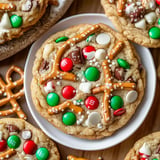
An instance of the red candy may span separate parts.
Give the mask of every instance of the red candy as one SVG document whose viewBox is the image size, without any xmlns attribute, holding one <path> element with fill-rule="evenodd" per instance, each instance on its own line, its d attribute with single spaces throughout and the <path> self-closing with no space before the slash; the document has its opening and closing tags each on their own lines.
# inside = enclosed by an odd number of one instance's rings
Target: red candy
<svg viewBox="0 0 160 160">
<path fill-rule="evenodd" d="M 85 105 L 88 109 L 93 110 L 98 108 L 99 104 L 99 102 L 97 98 L 93 96 L 89 96 L 85 101 Z"/>
<path fill-rule="evenodd" d="M 160 0 L 156 0 L 156 2 L 159 6 L 160 4 Z"/>
<path fill-rule="evenodd" d="M 73 67 L 73 63 L 71 59 L 69 58 L 63 58 L 60 63 L 60 67 L 61 69 L 62 70 L 66 72 L 71 71 Z"/>
<path fill-rule="evenodd" d="M 126 109 L 124 108 L 120 108 L 116 110 L 115 110 L 113 114 L 116 116 L 119 116 L 125 113 L 126 111 Z"/>
<path fill-rule="evenodd" d="M 23 149 L 26 154 L 28 154 L 32 155 L 36 152 L 37 148 L 37 145 L 33 142 L 35 141 L 29 140 L 25 142 L 23 146 Z"/>
<path fill-rule="evenodd" d="M 83 52 L 82 50 L 84 58 L 89 60 L 94 58 L 95 54 L 95 50 L 96 51 L 94 47 L 92 46 L 85 46 L 87 47 L 83 48 Z"/>
<path fill-rule="evenodd" d="M 7 143 L 6 140 L 1 140 L 0 143 L 0 152 L 4 151 L 7 147 Z"/>
<path fill-rule="evenodd" d="M 65 86 L 62 90 L 62 96 L 66 99 L 71 99 L 76 95 L 76 91 L 75 88 L 74 88 L 71 86 Z"/>
</svg>

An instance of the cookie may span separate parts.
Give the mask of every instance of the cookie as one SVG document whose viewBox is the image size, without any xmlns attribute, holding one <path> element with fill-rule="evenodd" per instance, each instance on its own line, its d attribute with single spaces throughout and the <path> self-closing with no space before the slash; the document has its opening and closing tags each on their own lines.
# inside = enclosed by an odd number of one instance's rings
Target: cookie
<svg viewBox="0 0 160 160">
<path fill-rule="evenodd" d="M 160 47 L 160 1 L 158 0 L 131 0 L 133 1 L 127 0 L 128 1 L 122 0 L 101 0 L 102 5 L 104 8 L 106 15 L 111 19 L 117 30 L 125 36 L 130 40 L 141 45 L 148 47 L 156 48 Z"/>
<path fill-rule="evenodd" d="M 14 118 L 8 118 L 4 119 L 0 119 L 0 159 L 15 159 L 13 160 L 20 159 L 28 159 L 33 160 L 37 159 L 38 160 L 60 160 L 60 156 L 57 148 L 53 141 L 52 141 L 45 135 L 39 130 L 27 122 L 23 120 Z"/>
<path fill-rule="evenodd" d="M 32 99 L 38 112 L 46 119 L 56 127 L 68 134 L 89 139 L 97 139 L 112 135 L 115 131 L 125 125 L 132 116 L 143 97 L 145 84 L 145 73 L 140 61 L 135 51 L 125 37 L 111 29 L 109 26 L 103 24 L 89 25 L 85 25 L 81 24 L 57 33 L 50 37 L 40 48 L 36 54 L 36 58 L 34 62 L 33 71 L 33 78 L 31 84 Z"/>
<path fill-rule="evenodd" d="M 19 1 L 15 0 L 9 1 L 11 0 L 0 0 L 0 44 L 1 44 L 14 38 L 18 38 L 20 36 L 27 30 L 32 26 L 41 18 L 45 11 L 48 4 L 48 0 L 21 0 Z"/>
<path fill-rule="evenodd" d="M 156 132 L 151 134 L 150 134 L 144 137 L 139 140 L 134 144 L 133 148 L 131 148 L 127 155 L 126 154 L 125 160 L 159 160 L 160 158 L 160 132 Z"/>
</svg>

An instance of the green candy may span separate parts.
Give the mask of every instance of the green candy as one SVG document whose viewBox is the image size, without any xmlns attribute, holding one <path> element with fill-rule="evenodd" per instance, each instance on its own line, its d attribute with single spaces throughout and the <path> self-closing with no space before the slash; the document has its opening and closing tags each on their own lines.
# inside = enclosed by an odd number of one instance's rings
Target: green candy
<svg viewBox="0 0 160 160">
<path fill-rule="evenodd" d="M 160 25 L 160 17 L 158 20 L 158 25 Z"/>
<path fill-rule="evenodd" d="M 118 60 L 117 58 L 117 63 L 118 63 L 120 67 L 127 69 L 131 68 L 130 67 L 129 63 L 128 62 L 124 60 L 119 58 Z"/>
<path fill-rule="evenodd" d="M 12 15 L 10 18 L 10 21 L 13 28 L 19 28 L 22 24 L 22 20 L 23 22 L 22 17 L 16 15 Z"/>
<path fill-rule="evenodd" d="M 55 106 L 59 104 L 59 97 L 56 93 L 52 92 L 48 94 L 47 97 L 47 101 L 48 105 L 53 106 Z"/>
<path fill-rule="evenodd" d="M 113 96 L 110 101 L 111 108 L 115 110 L 116 110 L 122 107 L 123 105 L 123 101 L 121 97 L 119 96 Z"/>
<path fill-rule="evenodd" d="M 70 125 L 74 125 L 76 121 L 76 117 L 74 113 L 70 112 L 67 112 L 63 115 L 62 120 L 64 124 L 69 126 Z"/>
<path fill-rule="evenodd" d="M 49 156 L 49 152 L 48 149 L 44 148 L 39 148 L 36 152 L 36 158 L 39 160 L 47 160 Z"/>
<path fill-rule="evenodd" d="M 89 35 L 86 40 L 86 42 L 90 42 L 95 34 L 94 33 L 90 35 Z"/>
<path fill-rule="evenodd" d="M 95 67 L 90 67 L 86 69 L 85 72 L 85 78 L 89 81 L 95 81 L 99 79 L 100 75 L 100 74 L 99 70 Z"/>
<path fill-rule="evenodd" d="M 157 158 L 153 158 L 155 159 L 151 159 L 154 160 L 159 160 Z"/>
<path fill-rule="evenodd" d="M 60 37 L 54 41 L 57 43 L 62 42 L 68 40 L 69 38 L 65 36 L 61 37 Z"/>
<path fill-rule="evenodd" d="M 7 143 L 9 148 L 11 148 L 15 149 L 19 147 L 21 143 L 21 141 L 19 137 L 15 135 L 12 135 L 8 138 Z"/>
<path fill-rule="evenodd" d="M 160 37 L 160 28 L 159 28 L 155 26 L 155 27 L 150 28 L 149 32 L 149 36 L 153 39 L 159 39 Z"/>
</svg>

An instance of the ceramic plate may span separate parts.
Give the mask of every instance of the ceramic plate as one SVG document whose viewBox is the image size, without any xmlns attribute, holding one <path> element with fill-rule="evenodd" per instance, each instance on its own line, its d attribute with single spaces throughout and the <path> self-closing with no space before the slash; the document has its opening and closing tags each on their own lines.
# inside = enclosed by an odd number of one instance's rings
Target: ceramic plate
<svg viewBox="0 0 160 160">
<path fill-rule="evenodd" d="M 146 70 L 147 76 L 145 95 L 141 104 L 138 108 L 135 114 L 125 127 L 122 128 L 110 137 L 105 138 L 100 140 L 88 140 L 77 138 L 73 136 L 68 135 L 60 131 L 56 128 L 52 126 L 49 122 L 39 115 L 34 106 L 31 96 L 30 86 L 32 77 L 32 73 L 31 73 L 34 60 L 35 60 L 35 54 L 37 50 L 46 39 L 51 35 L 57 32 L 65 29 L 73 25 L 84 23 L 93 23 L 91 24 L 100 23 L 104 23 L 112 27 L 112 23 L 102 14 L 82 14 L 71 17 L 67 18 L 61 21 L 54 26 L 44 35 L 32 45 L 26 62 L 25 69 L 25 77 L 24 83 L 26 99 L 31 113 L 38 124 L 43 131 L 51 138 L 57 142 L 71 148 L 83 150 L 98 150 L 108 148 L 113 146 L 121 142 L 127 138 L 137 130 L 142 123 L 147 115 L 151 107 L 155 92 L 156 81 L 156 77 L 154 63 L 150 52 L 147 48 L 137 45 L 135 47 L 141 58 L 143 64 Z"/>
</svg>

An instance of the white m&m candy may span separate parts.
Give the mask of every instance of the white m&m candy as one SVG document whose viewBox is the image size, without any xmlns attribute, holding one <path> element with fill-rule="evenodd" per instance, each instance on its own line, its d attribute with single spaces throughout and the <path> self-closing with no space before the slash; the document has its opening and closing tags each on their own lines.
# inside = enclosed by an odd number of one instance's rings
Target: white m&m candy
<svg viewBox="0 0 160 160">
<path fill-rule="evenodd" d="M 95 57 L 97 60 L 101 60 L 105 59 L 106 55 L 106 51 L 103 49 L 97 49 L 95 53 Z"/>
<path fill-rule="evenodd" d="M 87 121 L 86 122 L 87 126 L 92 127 L 93 126 L 97 126 L 101 121 L 101 115 L 97 112 L 91 112 L 88 117 Z"/>
<path fill-rule="evenodd" d="M 110 36 L 106 33 L 101 33 L 97 35 L 96 40 L 97 43 L 102 45 L 106 45 L 110 43 Z"/>
<path fill-rule="evenodd" d="M 126 96 L 126 100 L 128 103 L 132 103 L 133 102 L 137 99 L 138 95 L 137 91 L 133 90 L 132 90 L 128 92 Z"/>
</svg>

